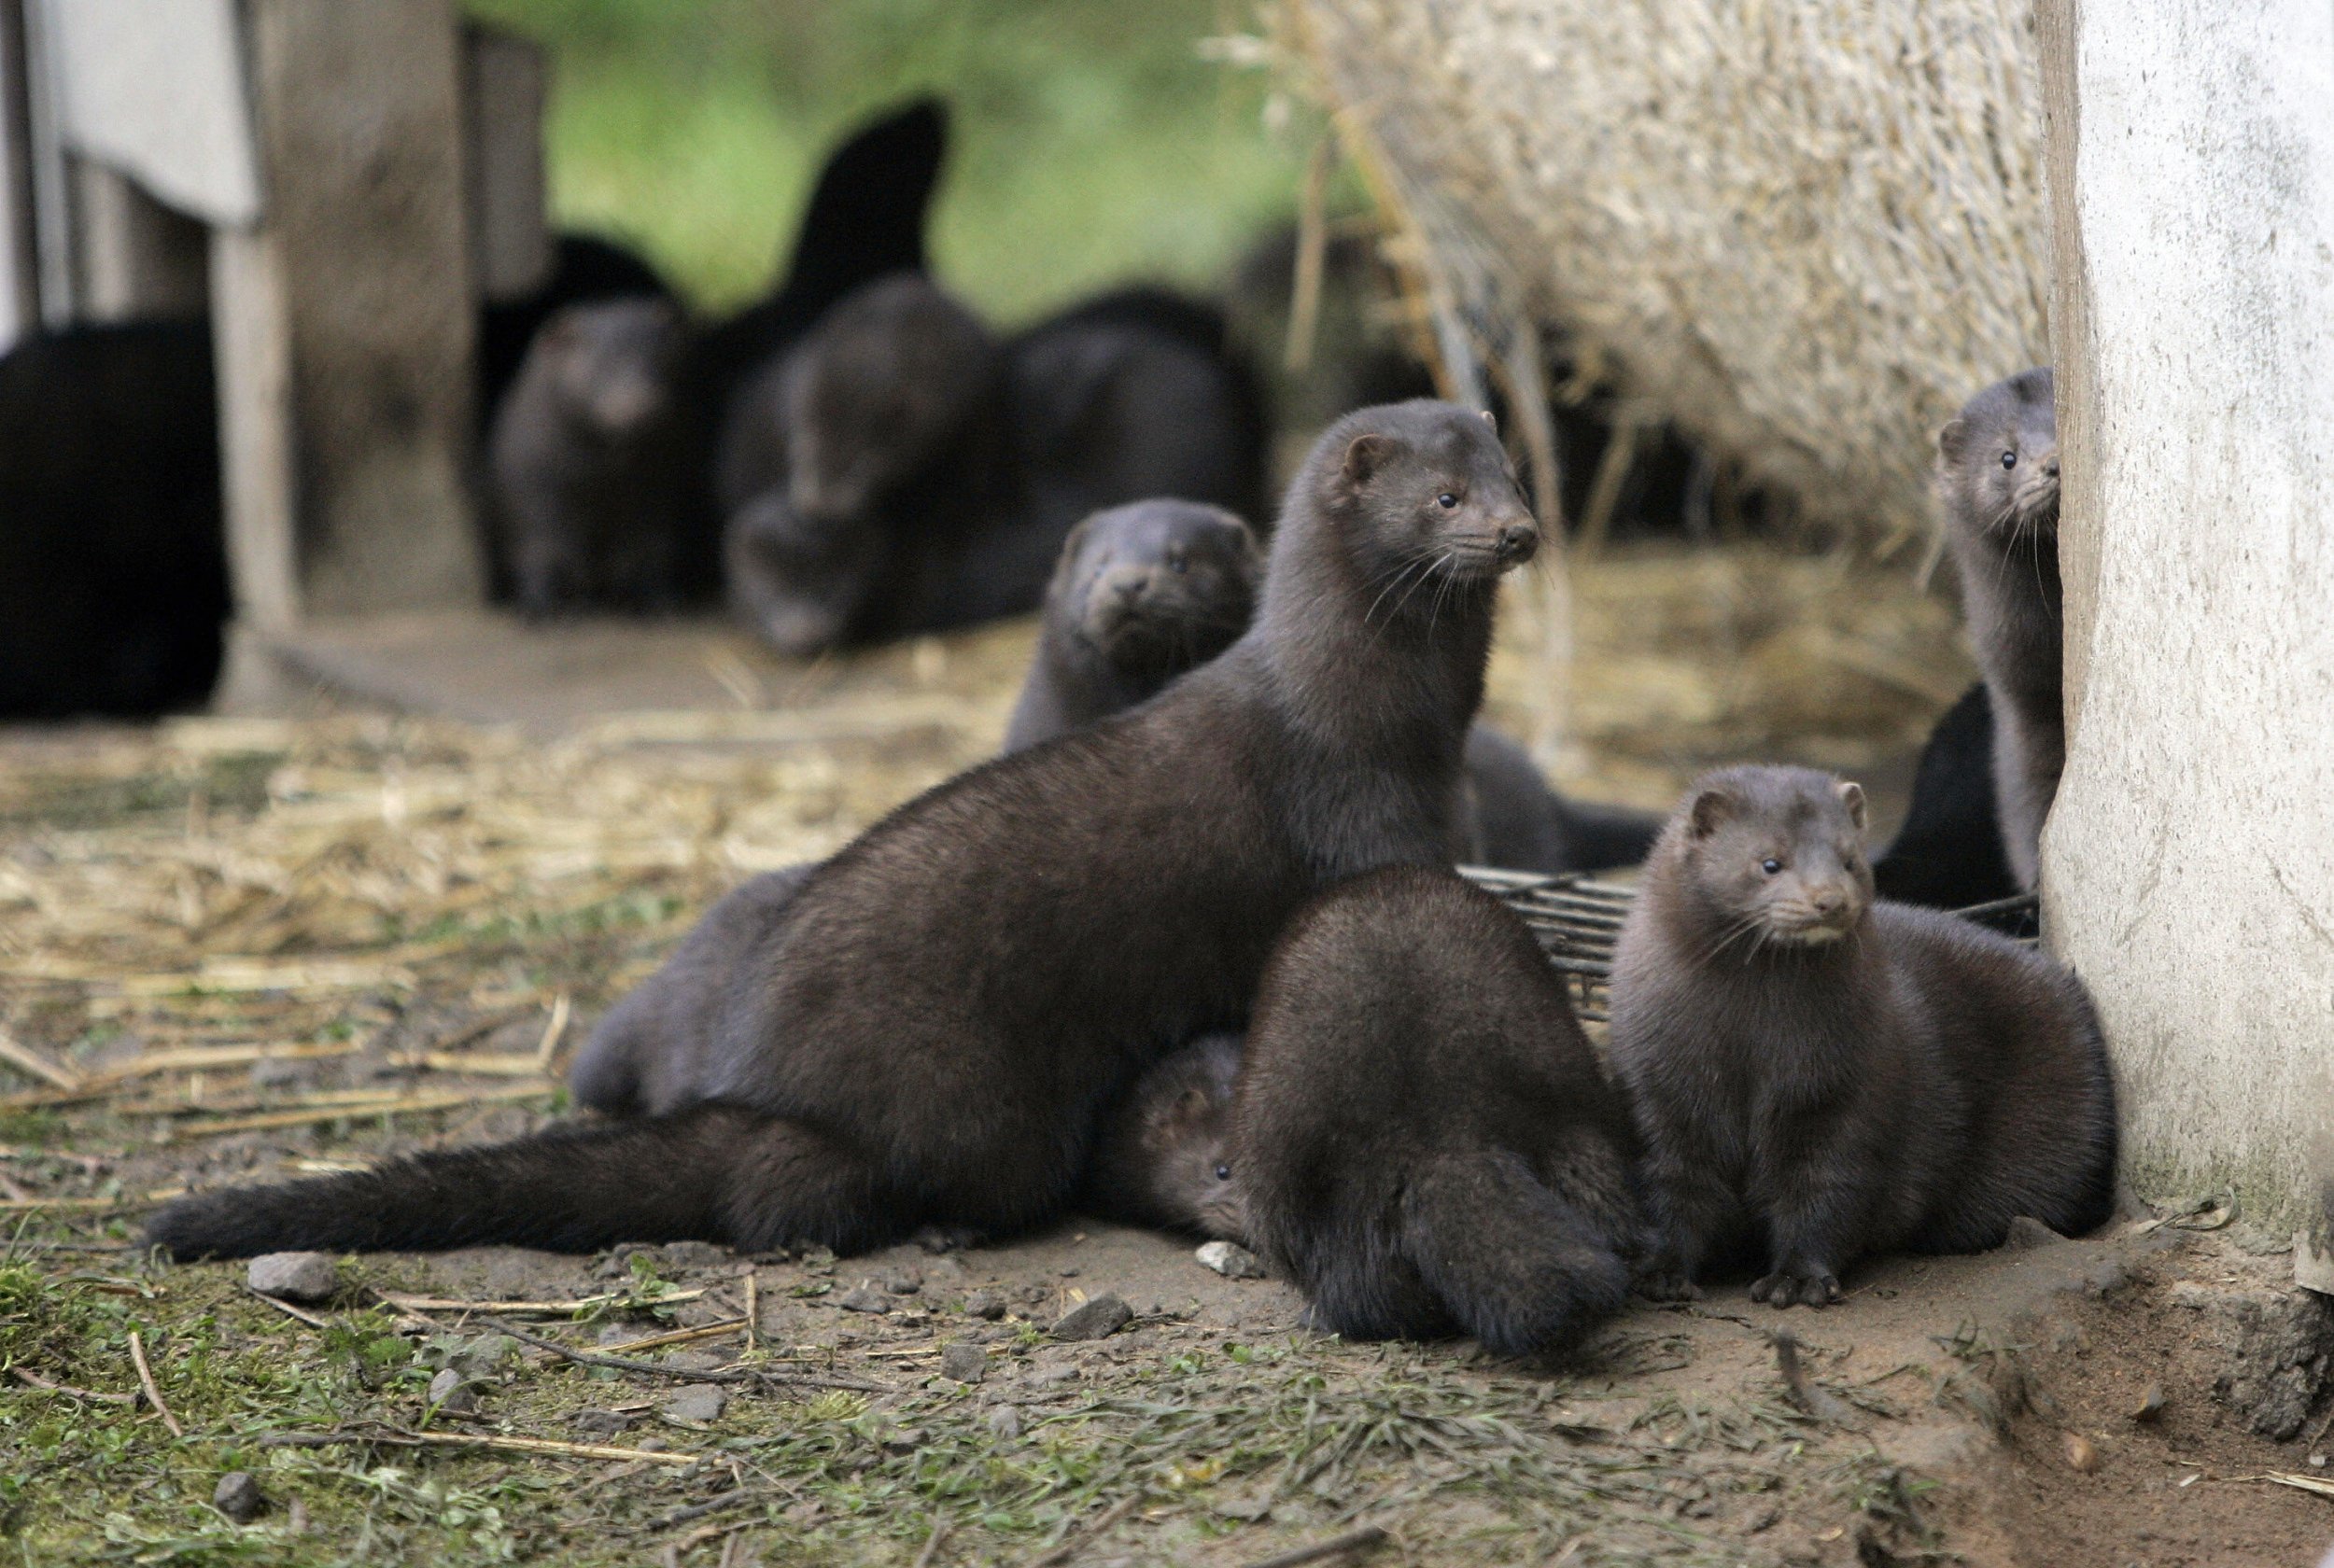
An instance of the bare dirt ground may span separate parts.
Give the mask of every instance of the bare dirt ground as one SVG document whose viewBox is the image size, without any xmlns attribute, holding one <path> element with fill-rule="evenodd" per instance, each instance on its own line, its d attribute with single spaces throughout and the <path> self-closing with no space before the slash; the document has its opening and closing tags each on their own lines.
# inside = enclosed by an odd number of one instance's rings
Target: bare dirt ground
<svg viewBox="0 0 2334 1568">
<path fill-rule="evenodd" d="M 2288 1289 L 2289 1260 L 2216 1211 L 1971 1258 L 1888 1260 L 1860 1271 L 1840 1309 L 1777 1314 L 1725 1288 L 1690 1309 L 1635 1308 L 1562 1365 L 1502 1363 L 1466 1344 L 1355 1346 L 1304 1333 L 1292 1292 L 1201 1267 L 1188 1241 L 1072 1220 L 1047 1234 L 957 1253 L 743 1258 L 696 1243 L 571 1259 L 508 1250 L 340 1260 L 331 1298 L 288 1309 L 249 1294 L 240 1266 L 161 1267 L 128 1247 L 143 1208 L 184 1188 L 348 1167 L 401 1149 L 514 1134 L 562 1113 L 552 1073 L 602 1009 L 655 962 L 717 891 L 751 871 L 828 852 L 897 800 L 988 753 L 1028 646 L 1025 626 L 797 668 L 756 664 L 709 634 L 702 668 L 726 709 L 602 715 L 541 732 L 352 714 L 0 735 L 0 1031 L 29 1054 L 0 1087 L 0 1547 L 30 1561 L 1252 1564 L 1343 1540 L 1323 1561 L 1636 1563 L 2310 1564 L 2334 1535 L 2328 1478 L 2324 1310 Z M 1704 762 L 1779 754 L 1901 779 L 1905 751 L 1964 679 L 1946 615 L 1888 576 L 1842 581 L 1838 564 L 1717 555 L 1620 560 L 1582 569 L 1563 777 L 1586 792 L 1660 805 Z M 1495 712 L 1529 734 L 1541 665 L 1510 647 L 1494 672 Z M 1062 1316 L 1113 1295 L 1131 1316 L 1102 1339 L 1058 1337 Z M 227 1474 L 250 1474 L 263 1503 L 246 1523 L 213 1505 Z M 1798 1336 L 1796 1379 L 1779 1365 L 1777 1327 Z"/>
</svg>

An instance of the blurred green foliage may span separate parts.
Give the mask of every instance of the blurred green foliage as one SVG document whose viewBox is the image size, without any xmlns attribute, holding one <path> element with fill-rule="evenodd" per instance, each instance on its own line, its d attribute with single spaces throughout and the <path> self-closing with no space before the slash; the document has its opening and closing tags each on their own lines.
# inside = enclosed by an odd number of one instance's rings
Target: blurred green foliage
<svg viewBox="0 0 2334 1568">
<path fill-rule="evenodd" d="M 1306 111 L 1267 113 L 1272 86 L 1262 74 L 1202 58 L 1202 38 L 1254 28 L 1251 0 L 465 0 L 471 12 L 551 45 L 555 75 L 548 133 L 555 215 L 566 225 L 611 233 L 640 246 L 702 305 L 721 307 L 752 297 L 768 282 L 824 149 L 861 119 L 917 91 L 939 91 L 955 109 L 953 146 L 933 231 L 938 273 L 994 317 L 1010 322 L 1095 285 L 1135 276 L 1208 285 L 1261 229 L 1289 214 L 1317 123 Z"/>
</svg>

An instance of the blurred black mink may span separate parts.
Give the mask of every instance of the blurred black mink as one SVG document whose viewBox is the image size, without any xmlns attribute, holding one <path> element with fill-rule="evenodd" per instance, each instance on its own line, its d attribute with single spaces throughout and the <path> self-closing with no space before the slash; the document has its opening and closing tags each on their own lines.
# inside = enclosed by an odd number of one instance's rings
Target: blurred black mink
<svg viewBox="0 0 2334 1568">
<path fill-rule="evenodd" d="M 687 567 L 710 522 L 692 502 L 688 442 L 675 398 L 674 376 L 684 343 L 685 325 L 674 304 L 640 298 L 570 306 L 553 315 L 538 332 L 516 380 L 495 417 L 489 446 L 496 566 L 522 609 L 538 616 L 591 609 L 655 609 L 675 608 L 693 596 Z"/>
</svg>

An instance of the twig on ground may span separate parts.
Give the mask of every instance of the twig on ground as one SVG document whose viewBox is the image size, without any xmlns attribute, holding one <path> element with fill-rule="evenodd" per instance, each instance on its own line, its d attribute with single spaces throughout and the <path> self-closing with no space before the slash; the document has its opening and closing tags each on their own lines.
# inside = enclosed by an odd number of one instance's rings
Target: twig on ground
<svg viewBox="0 0 2334 1568">
<path fill-rule="evenodd" d="M 386 1304 L 397 1309 L 420 1311 L 546 1314 L 563 1315 L 634 1299 L 628 1293 L 608 1293 L 568 1301 L 536 1300 L 497 1300 L 435 1297 L 376 1290 L 373 1295 Z M 678 1291 L 655 1297 L 650 1305 L 673 1305 L 699 1299 L 707 1293 L 702 1289 Z"/>
<path fill-rule="evenodd" d="M 163 1401 L 148 1363 L 139 1331 L 132 1329 L 128 1336 L 128 1347 L 147 1399 L 174 1437 L 184 1438 L 184 1429 Z"/>
<path fill-rule="evenodd" d="M 536 1053 L 536 1068 L 547 1076 L 569 1022 L 570 1012 L 570 1001 L 568 994 L 563 990 L 555 997 L 549 1019 Z"/>
<path fill-rule="evenodd" d="M 1834 1424 L 1851 1423 L 1856 1413 L 1852 1406 L 1808 1381 L 1798 1356 L 1798 1344 L 1794 1336 L 1787 1330 L 1772 1334 L 1772 1341 L 1788 1398 L 1794 1407 L 1816 1420 Z"/>
<path fill-rule="evenodd" d="M 748 1319 L 733 1318 L 696 1327 L 679 1329 L 601 1347 L 601 1354 L 618 1355 L 735 1333 L 747 1326 Z"/>
<path fill-rule="evenodd" d="M 1382 1527 L 1371 1524 L 1315 1544 L 1286 1551 L 1250 1564 L 1247 1568 L 1291 1568 L 1377 1546 L 1387 1539 L 1387 1532 Z"/>
<path fill-rule="evenodd" d="M 745 1350 L 750 1356 L 758 1351 L 758 1325 L 759 1310 L 757 1276 L 753 1268 L 749 1266 L 744 1275 L 745 1314 Z"/>
<path fill-rule="evenodd" d="M 330 1326 L 327 1320 L 294 1306 L 279 1298 L 246 1286 L 246 1294 L 289 1317 L 311 1327 L 322 1329 Z"/>
<path fill-rule="evenodd" d="M 259 1441 L 262 1447 L 325 1447 L 344 1444 L 380 1443 L 400 1446 L 433 1446 L 483 1448 L 501 1451 L 604 1460 L 646 1462 L 679 1466 L 696 1463 L 700 1456 L 695 1453 L 643 1449 L 487 1434 L 418 1433 L 385 1426 L 371 1432 L 344 1429 L 325 1433 L 281 1432 L 263 1435 Z"/>
<path fill-rule="evenodd" d="M 83 1075 L 21 1043 L 4 1032 L 0 1032 L 0 1060 L 68 1094 L 80 1092 L 83 1087 Z"/>
<path fill-rule="evenodd" d="M 138 1401 L 138 1395 L 98 1392 L 61 1383 L 42 1377 L 21 1366 L 13 1366 L 8 1369 L 19 1380 L 33 1388 L 87 1401 L 134 1406 Z"/>
<path fill-rule="evenodd" d="M 945 1519 L 935 1519 L 934 1527 L 910 1568 L 930 1568 L 950 1531 L 949 1522 Z"/>
</svg>

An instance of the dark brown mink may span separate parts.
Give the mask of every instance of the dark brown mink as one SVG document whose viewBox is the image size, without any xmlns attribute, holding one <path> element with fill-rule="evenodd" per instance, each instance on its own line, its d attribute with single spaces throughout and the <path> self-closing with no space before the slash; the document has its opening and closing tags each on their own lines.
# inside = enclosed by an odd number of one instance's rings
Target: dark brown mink
<svg viewBox="0 0 2334 1568">
<path fill-rule="evenodd" d="M 1152 499 L 1102 511 L 1080 522 L 1065 541 L 1046 597 L 1037 648 L 1008 726 L 1003 749 L 1013 752 L 1099 721 L 1146 700 L 1177 676 L 1217 656 L 1248 627 L 1263 572 L 1263 556 L 1244 521 L 1217 507 L 1174 499 Z"/>
<path fill-rule="evenodd" d="M 950 486 L 991 484 L 993 408 L 1003 396 L 1003 350 L 971 311 L 921 274 L 902 273 L 868 285 L 845 298 L 794 348 L 748 383 L 734 401 L 720 448 L 716 489 L 724 511 L 724 573 L 732 608 L 779 651 L 798 655 L 911 628 L 911 603 L 978 509 Z"/>
<path fill-rule="evenodd" d="M 577 1103 L 612 1115 L 660 1114 L 700 1098 L 722 1007 L 733 977 L 756 961 L 758 953 L 777 939 L 787 910 L 818 864 L 808 862 L 757 875 L 724 895 L 701 917 L 662 965 L 603 1015 L 569 1069 L 568 1085 Z"/>
<path fill-rule="evenodd" d="M 1558 979 L 1527 928 L 1500 902 L 1451 873 L 1403 867 L 1356 877 L 1321 895 L 1291 923 L 1269 963 L 1258 995 L 1235 1099 L 1231 1163 L 1253 1246 L 1309 1297 L 1315 1325 L 1356 1338 L 1430 1337 L 1464 1331 L 1503 1355 L 1558 1350 L 1623 1305 L 1647 1239 L 1633 1186 L 1634 1133 L 1622 1098 L 1604 1079 Z"/>
<path fill-rule="evenodd" d="M 587 609 L 663 609 L 682 602 L 692 532 L 707 525 L 690 498 L 685 442 L 671 383 L 684 342 L 685 323 L 669 300 L 638 298 L 569 306 L 554 314 L 539 330 L 516 379 L 495 415 L 489 444 L 496 567 L 524 611 L 539 616 Z"/>
<path fill-rule="evenodd" d="M 2037 884 L 2039 838 L 2064 763 L 2061 583 L 2058 554 L 2060 473 L 2052 370 L 2043 367 L 2022 371 L 1981 391 L 1940 434 L 1936 486 L 1950 546 L 1958 566 L 1973 649 L 1990 694 L 1995 796 L 2005 856 L 2019 886 L 2031 891 Z"/>
<path fill-rule="evenodd" d="M 1241 1062 L 1241 1037 L 1234 1032 L 1217 1031 L 1207 1034 L 1155 1062 L 1103 1113 L 1079 1206 L 1105 1219 L 1235 1240 L 1243 1239 L 1245 1226 L 1229 1160 L 1233 1088 Z"/>
<path fill-rule="evenodd" d="M 1539 535 L 1506 457 L 1485 420 L 1451 404 L 1422 401 L 1359 411 L 1327 431 L 1289 488 L 1256 623 L 1231 649 L 1135 711 L 965 772 L 907 804 L 812 872 L 771 940 L 722 986 L 695 1104 L 642 1120 L 411 1157 L 362 1173 L 187 1197 L 156 1215 L 148 1236 L 177 1255 L 238 1255 L 288 1249 L 438 1249 L 495 1241 L 579 1251 L 627 1239 L 704 1239 L 756 1249 L 800 1242 L 859 1252 L 929 1226 L 1005 1236 L 1055 1217 L 1076 1191 L 1103 1105 L 1154 1059 L 1203 1032 L 1242 1023 L 1275 935 L 1310 893 L 1382 863 L 1441 861 L 1464 735 L 1481 697 L 1499 576 L 1535 552 Z M 1423 573 L 1428 585 L 1404 599 L 1383 589 Z"/>
<path fill-rule="evenodd" d="M 2074 975 L 2032 950 L 1948 914 L 1876 901 L 1863 854 L 1864 802 L 1857 785 L 1800 768 L 1733 767 L 1701 778 L 1662 833 L 1619 939 L 1611 985 L 1611 1062 L 1632 1097 L 1645 1141 L 1647 1188 L 1664 1246 L 1648 1291 L 1686 1295 L 1703 1270 L 1765 1260 L 1751 1296 L 1781 1307 L 1837 1300 L 1840 1275 L 1864 1254 L 1885 1251 L 1970 1252 L 2000 1245 L 2014 1216 L 2029 1215 L 2067 1235 L 2093 1230 L 2110 1214 L 2117 1141 L 2115 1093 L 2098 1023 L 2086 992 Z"/>
<path fill-rule="evenodd" d="M 1047 590 L 1039 643 L 1005 739 L 1007 752 L 1041 742 L 1146 701 L 1174 678 L 1216 656 L 1249 622 L 1260 564 L 1244 524 L 1219 509 L 1188 501 L 1150 500 L 1095 513 L 1072 531 Z M 1451 854 L 1460 861 L 1549 872 L 1600 869 L 1641 860 L 1661 820 L 1648 814 L 1568 801 L 1550 789 L 1521 746 L 1479 722 L 1468 732 Z"/>
</svg>

